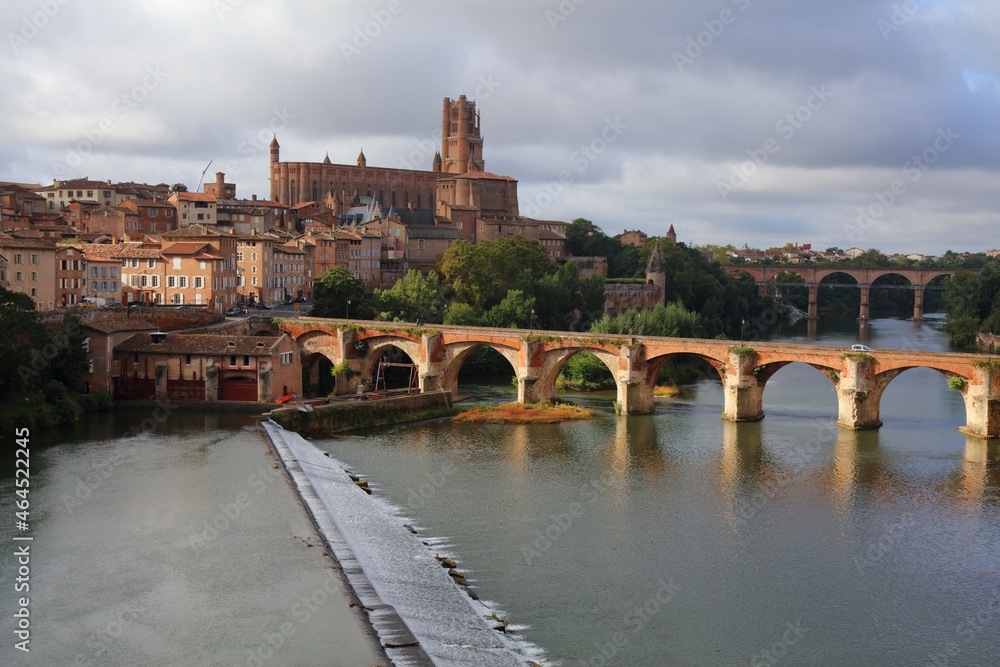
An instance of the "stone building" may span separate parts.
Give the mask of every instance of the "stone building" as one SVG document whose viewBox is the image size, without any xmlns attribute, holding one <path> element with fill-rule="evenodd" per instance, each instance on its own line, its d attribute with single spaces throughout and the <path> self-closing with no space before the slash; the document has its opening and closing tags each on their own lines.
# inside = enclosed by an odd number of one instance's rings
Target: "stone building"
<svg viewBox="0 0 1000 667">
<path fill-rule="evenodd" d="M 115 386 L 115 397 L 121 399 L 154 399 L 180 401 L 245 401 L 269 403 L 288 393 L 301 394 L 302 372 L 297 344 L 286 333 L 279 336 L 239 336 L 165 333 L 157 332 L 134 334 L 116 346 L 114 352 L 115 367 L 120 369 L 121 376 Z"/>
<path fill-rule="evenodd" d="M 645 283 L 621 283 L 609 282 L 605 284 L 605 312 L 610 315 L 616 315 L 626 310 L 635 309 L 643 310 L 652 308 L 659 304 L 664 303 L 666 291 L 666 273 L 658 247 L 655 247 L 647 265 Z"/>
</svg>

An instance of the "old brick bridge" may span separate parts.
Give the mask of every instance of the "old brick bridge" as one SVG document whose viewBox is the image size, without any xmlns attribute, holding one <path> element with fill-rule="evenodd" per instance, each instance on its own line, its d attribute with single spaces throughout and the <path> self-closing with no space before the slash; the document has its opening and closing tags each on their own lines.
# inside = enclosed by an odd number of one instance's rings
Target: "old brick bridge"
<svg viewBox="0 0 1000 667">
<path fill-rule="evenodd" d="M 838 425 L 851 429 L 867 429 L 880 427 L 880 400 L 888 384 L 901 373 L 912 368 L 931 368 L 950 378 L 959 378 L 966 409 L 965 433 L 986 438 L 1000 437 L 1000 358 L 983 355 L 882 349 L 865 355 L 838 348 L 796 344 L 755 342 L 746 348 L 730 341 L 674 338 L 613 336 L 595 334 L 447 326 L 419 327 L 380 322 L 315 319 L 281 319 L 277 324 L 298 342 L 304 365 L 315 369 L 320 354 L 336 366 L 345 363 L 362 378 L 371 378 L 378 360 L 393 346 L 410 357 L 418 372 L 420 391 L 449 390 L 457 394 L 460 367 L 473 351 L 486 345 L 509 360 L 517 379 L 519 403 L 547 401 L 556 395 L 556 379 L 565 362 L 576 353 L 589 350 L 609 368 L 617 384 L 617 402 L 622 415 L 648 413 L 654 410 L 654 387 L 659 370 L 668 359 L 687 354 L 704 360 L 719 374 L 724 390 L 723 418 L 734 421 L 755 421 L 763 418 L 762 397 L 768 380 L 781 368 L 793 362 L 807 363 L 829 379 L 838 396 Z M 352 389 L 346 373 L 337 377 L 339 393 L 349 393 Z"/>
<path fill-rule="evenodd" d="M 889 275 L 900 276 L 909 282 L 909 289 L 914 290 L 914 302 L 913 321 L 923 320 L 925 291 L 930 283 L 939 278 L 952 275 L 955 270 L 893 267 L 867 268 L 828 266 L 808 267 L 800 265 L 725 265 L 720 268 L 736 278 L 745 274 L 755 279 L 761 296 L 766 293 L 770 284 L 779 273 L 792 273 L 798 275 L 806 282 L 801 285 L 808 288 L 807 317 L 814 319 L 818 317 L 818 287 L 831 284 L 823 281 L 837 274 L 845 275 L 856 281 L 853 285 L 836 283 L 836 286 L 854 287 L 860 290 L 860 307 L 859 318 L 863 321 L 869 319 L 869 300 L 871 288 L 880 286 L 875 284 L 878 279 Z M 886 287 L 901 287 L 894 285 L 882 285 Z"/>
</svg>

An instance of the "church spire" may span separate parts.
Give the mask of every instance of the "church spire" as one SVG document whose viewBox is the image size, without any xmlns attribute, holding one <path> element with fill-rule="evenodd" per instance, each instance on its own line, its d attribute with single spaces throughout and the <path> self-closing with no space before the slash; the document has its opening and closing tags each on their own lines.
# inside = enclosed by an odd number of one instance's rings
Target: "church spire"
<svg viewBox="0 0 1000 667">
<path fill-rule="evenodd" d="M 363 152 L 363 147 L 357 159 L 357 165 L 362 167 L 366 166 L 367 162 L 366 158 Z"/>
</svg>

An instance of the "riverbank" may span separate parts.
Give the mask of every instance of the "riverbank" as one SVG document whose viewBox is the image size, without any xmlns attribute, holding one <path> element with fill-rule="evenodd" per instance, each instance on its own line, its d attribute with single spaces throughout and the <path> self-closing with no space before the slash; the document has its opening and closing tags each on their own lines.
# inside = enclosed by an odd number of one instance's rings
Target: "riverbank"
<svg viewBox="0 0 1000 667">
<path fill-rule="evenodd" d="M 294 432 L 285 430 L 273 421 L 265 421 L 262 426 L 321 535 L 326 542 L 370 620 L 389 658 L 396 664 L 501 667 L 523 667 L 531 663 L 518 652 L 518 647 L 500 632 L 489 608 L 461 587 L 450 563 L 437 561 L 426 544 L 419 541 L 402 523 L 382 509 L 355 481 L 339 463 Z"/>
</svg>

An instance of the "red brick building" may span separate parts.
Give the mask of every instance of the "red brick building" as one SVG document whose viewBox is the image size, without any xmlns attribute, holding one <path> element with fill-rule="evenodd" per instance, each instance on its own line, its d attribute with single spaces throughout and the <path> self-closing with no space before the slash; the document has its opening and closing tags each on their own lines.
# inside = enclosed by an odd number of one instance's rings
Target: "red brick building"
<svg viewBox="0 0 1000 667">
<path fill-rule="evenodd" d="M 185 334 L 154 332 L 134 334 L 115 348 L 114 359 L 121 371 L 121 378 L 114 389 L 116 397 L 122 399 L 156 399 L 180 401 L 246 401 L 270 403 L 288 393 L 301 394 L 302 373 L 297 344 L 286 333 L 279 336 L 231 336 L 207 334 Z"/>
</svg>

